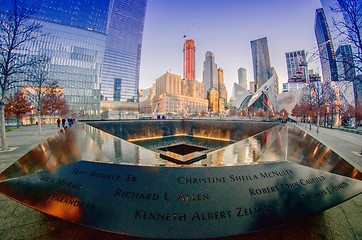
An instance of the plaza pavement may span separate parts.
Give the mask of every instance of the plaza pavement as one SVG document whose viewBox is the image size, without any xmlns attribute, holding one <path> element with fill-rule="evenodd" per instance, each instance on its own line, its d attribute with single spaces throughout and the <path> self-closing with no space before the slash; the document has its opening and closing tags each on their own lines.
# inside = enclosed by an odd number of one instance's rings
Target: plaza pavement
<svg viewBox="0 0 362 240">
<path fill-rule="evenodd" d="M 218 239 L 229 239 L 233 240 L 240 239 L 266 239 L 270 240 L 277 239 L 305 240 L 314 239 L 357 240 L 362 239 L 362 194 L 337 206 L 315 215 L 297 219 L 282 226 L 254 233 L 244 235 L 222 238 Z M 55 240 L 65 240 L 70 239 L 83 240 L 110 239 L 108 240 L 125 239 L 141 239 L 138 238 L 104 232 L 69 223 L 39 212 L 14 201 L 0 194 L 0 239 L 5 240 L 9 239 L 44 240 L 50 239 Z M 313 136 L 339 154 L 362 172 L 362 156 L 359 154 L 362 148 L 362 135 L 355 134 L 332 129 L 321 128 L 319 134 L 315 134 L 316 130 L 315 125 L 310 132 L 309 126 L 298 126 Z M 10 152 L 0 152 L 0 170 L 1 172 L 30 150 L 39 143 L 43 142 L 45 139 L 58 130 L 54 125 L 45 125 L 40 136 L 38 132 L 37 126 L 24 126 L 17 130 L 7 132 L 7 138 L 10 147 L 18 147 Z"/>
</svg>

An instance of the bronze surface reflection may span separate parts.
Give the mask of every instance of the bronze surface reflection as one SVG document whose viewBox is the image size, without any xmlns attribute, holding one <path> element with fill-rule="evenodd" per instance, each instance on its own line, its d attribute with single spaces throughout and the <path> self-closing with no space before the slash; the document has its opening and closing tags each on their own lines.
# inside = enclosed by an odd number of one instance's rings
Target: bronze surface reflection
<svg viewBox="0 0 362 240">
<path fill-rule="evenodd" d="M 58 132 L 26 154 L 0 174 L 0 193 L 42 212 L 71 222 L 105 231 L 158 239 L 189 239 L 222 237 L 252 232 L 282 224 L 290 219 L 321 212 L 362 193 L 362 173 L 330 149 L 294 125 L 264 122 L 238 121 L 206 121 L 189 120 L 185 121 L 141 121 L 87 122 Z"/>
<path fill-rule="evenodd" d="M 328 146 L 326 146 L 305 132 L 298 128 L 294 126 L 287 126 L 288 132 L 287 157 L 288 161 L 294 162 L 299 164 L 324 171 L 333 173 L 357 179 L 362 180 L 362 175 L 360 171 L 359 171 L 337 154 L 331 150 Z"/>
<path fill-rule="evenodd" d="M 58 167 L 62 166 L 85 159 L 92 161 L 109 161 L 103 154 L 95 143 L 88 137 L 86 132 L 78 128 L 74 127 L 72 128 L 66 128 L 61 130 L 53 135 L 44 142 L 35 147 L 16 162 L 0 174 L 0 180 L 3 180 L 11 178 L 18 177 L 45 170 L 53 173 Z"/>
</svg>

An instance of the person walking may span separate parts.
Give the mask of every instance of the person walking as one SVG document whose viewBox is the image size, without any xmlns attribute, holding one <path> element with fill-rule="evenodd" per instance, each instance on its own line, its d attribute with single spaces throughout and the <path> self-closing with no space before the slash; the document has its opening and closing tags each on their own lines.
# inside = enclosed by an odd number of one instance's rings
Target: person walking
<svg viewBox="0 0 362 240">
<path fill-rule="evenodd" d="M 60 127 L 60 125 L 61 121 L 59 117 L 57 120 L 57 125 L 59 129 Z"/>
<path fill-rule="evenodd" d="M 65 128 L 65 125 L 66 121 L 64 117 L 62 120 L 62 127 Z"/>
<path fill-rule="evenodd" d="M 68 121 L 67 119 L 68 123 L 68 126 L 71 127 L 72 126 L 72 122 L 71 118 L 68 117 Z"/>
</svg>

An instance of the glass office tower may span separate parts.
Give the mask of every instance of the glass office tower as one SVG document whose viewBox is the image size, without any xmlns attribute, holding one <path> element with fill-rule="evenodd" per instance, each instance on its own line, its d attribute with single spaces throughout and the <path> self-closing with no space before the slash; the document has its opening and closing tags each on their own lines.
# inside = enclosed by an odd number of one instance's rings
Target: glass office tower
<svg viewBox="0 0 362 240">
<path fill-rule="evenodd" d="M 253 64 L 254 76 L 255 87 L 255 91 L 261 87 L 264 83 L 266 83 L 273 74 L 272 73 L 269 53 L 267 39 L 266 37 L 260 39 L 254 40 L 250 42 L 251 46 Z"/>
<path fill-rule="evenodd" d="M 336 61 L 336 57 L 333 46 L 331 34 L 329 28 L 326 17 L 322 8 L 316 10 L 315 19 L 315 24 L 314 29 L 318 47 L 322 69 L 323 81 L 338 81 L 338 74 Z"/>
<path fill-rule="evenodd" d="M 212 88 L 213 88 L 217 90 L 218 88 L 218 68 L 216 63 L 215 62 L 215 58 L 213 53 L 209 51 L 207 51 L 205 55 L 205 60 L 203 63 L 203 74 L 204 94 L 204 98 L 208 98 L 208 94 Z"/>
<path fill-rule="evenodd" d="M 139 69 L 144 20 L 147 0 L 56 0 L 29 0 L 25 2 L 29 6 L 35 6 L 38 10 L 33 17 L 43 25 L 42 31 L 44 36 L 35 44 L 30 46 L 31 54 L 36 55 L 44 55 L 50 58 L 49 75 L 50 80 L 56 80 L 64 90 L 66 100 L 71 110 L 76 113 L 91 115 L 99 115 L 100 99 L 119 101 L 133 101 L 137 100 L 139 84 Z M 12 1 L 4 1 L 7 3 L 0 5 L 0 11 L 8 11 L 12 6 Z"/>
<path fill-rule="evenodd" d="M 245 68 L 240 67 L 238 70 L 238 84 L 245 89 L 247 89 L 247 73 Z"/>
<path fill-rule="evenodd" d="M 64 88 L 64 93 L 66 101 L 72 111 L 79 114 L 92 115 L 98 114 L 100 102 L 100 84 L 101 70 L 104 53 L 106 35 L 99 33 L 63 25 L 55 24 L 48 22 L 42 22 L 43 27 L 42 31 L 44 35 L 43 39 L 32 46 L 33 55 L 48 56 L 50 60 L 48 78 L 52 81 L 58 81 L 59 85 Z"/>
<path fill-rule="evenodd" d="M 336 51 L 337 67 L 338 73 L 340 80 L 345 81 L 352 81 L 354 80 L 356 76 L 356 72 L 354 66 L 354 59 L 352 50 L 352 46 L 348 44 L 344 44 L 339 46 Z"/>
<path fill-rule="evenodd" d="M 109 25 L 107 33 L 107 37 L 102 74 L 101 89 L 102 99 L 110 101 L 124 101 L 133 102 L 138 101 L 139 81 L 139 76 L 143 30 L 147 0 L 112 0 L 111 7 L 109 14 Z"/>
<path fill-rule="evenodd" d="M 300 50 L 296 51 L 290 52 L 285 53 L 288 73 L 288 82 L 306 82 L 306 73 L 304 67 L 302 64 L 306 63 L 306 57 L 305 50 Z"/>
</svg>

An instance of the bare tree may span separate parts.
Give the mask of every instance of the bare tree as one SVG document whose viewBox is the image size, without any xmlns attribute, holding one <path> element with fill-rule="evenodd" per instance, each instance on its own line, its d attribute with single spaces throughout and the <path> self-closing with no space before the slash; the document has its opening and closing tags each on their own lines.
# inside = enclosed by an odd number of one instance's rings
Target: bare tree
<svg viewBox="0 0 362 240">
<path fill-rule="evenodd" d="M 46 56 L 35 57 L 37 58 L 34 61 L 35 64 L 31 65 L 28 70 L 27 75 L 27 81 L 29 85 L 28 93 L 27 94 L 30 100 L 33 104 L 36 110 L 37 114 L 38 123 L 39 129 L 39 135 L 42 131 L 42 104 L 46 95 L 51 92 L 53 88 L 57 86 L 57 83 L 50 81 L 48 77 L 49 60 Z"/>
<path fill-rule="evenodd" d="M 0 13 L 0 89 L 1 93 L 0 100 L 0 114 L 1 136 L 2 148 L 3 150 L 8 149 L 5 130 L 4 105 L 10 90 L 19 86 L 23 81 L 20 75 L 24 73 L 25 69 L 29 66 L 33 64 L 33 59 L 29 58 L 28 59 L 30 43 L 40 37 L 40 33 L 41 25 L 30 18 L 35 12 L 35 8 L 26 6 L 25 1 L 21 0 L 13 0 L 13 5 L 11 11 Z"/>
<path fill-rule="evenodd" d="M 324 91 L 323 95 L 324 99 L 324 102 L 328 109 L 328 115 L 330 115 L 330 127 L 332 128 L 334 124 L 335 120 L 336 120 L 334 116 L 336 116 L 336 117 L 341 114 L 339 114 L 341 109 L 341 101 L 338 93 L 337 88 L 333 83 L 334 82 L 326 82 L 324 86 Z"/>
<path fill-rule="evenodd" d="M 328 89 L 328 83 L 320 83 L 318 82 L 313 84 L 315 84 L 314 90 L 315 106 L 317 113 L 317 133 L 319 133 L 319 128 L 321 120 L 321 115 L 326 105 L 326 93 Z"/>
<path fill-rule="evenodd" d="M 342 124 L 344 126 L 350 126 L 351 128 L 351 119 L 354 118 L 355 118 L 355 111 L 356 113 L 354 106 L 350 104 L 344 99 L 342 104 L 341 106 Z"/>
<path fill-rule="evenodd" d="M 346 66 L 351 71 L 355 70 L 357 74 L 352 75 L 346 74 L 348 76 L 339 76 L 343 81 L 351 82 L 353 86 L 355 102 L 356 116 L 361 114 L 356 110 L 361 108 L 362 103 L 360 99 L 362 96 L 358 96 L 358 92 L 362 90 L 362 78 L 358 76 L 362 74 L 362 6 L 362 0 L 338 0 L 338 4 L 335 6 L 330 6 L 331 10 L 336 13 L 343 16 L 343 21 L 339 19 L 333 19 L 333 27 L 336 29 L 340 39 L 346 44 L 351 45 L 353 50 L 352 59 L 344 58 L 339 61 Z"/>
<path fill-rule="evenodd" d="M 311 127 L 312 121 L 315 111 L 314 111 L 316 107 L 316 89 L 314 84 L 310 84 L 310 82 L 303 90 L 302 96 L 301 103 L 302 104 L 304 109 L 306 109 L 306 113 L 309 119 L 309 128 L 311 131 Z"/>
</svg>

